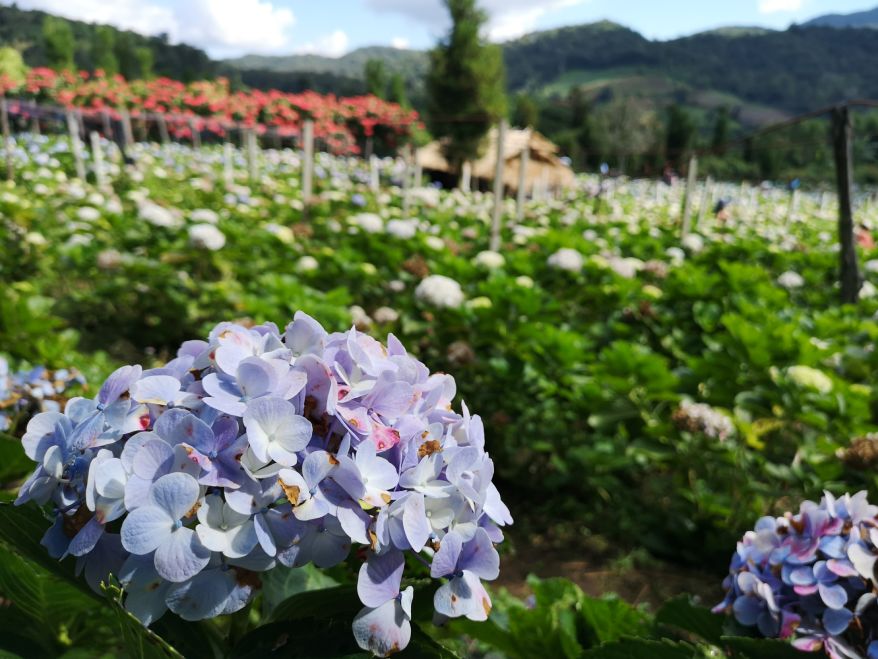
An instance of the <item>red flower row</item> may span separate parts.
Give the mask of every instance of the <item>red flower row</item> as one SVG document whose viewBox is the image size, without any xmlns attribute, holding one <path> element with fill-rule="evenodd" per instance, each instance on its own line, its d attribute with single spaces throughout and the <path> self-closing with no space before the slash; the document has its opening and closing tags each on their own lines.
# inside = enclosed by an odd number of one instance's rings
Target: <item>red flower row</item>
<svg viewBox="0 0 878 659">
<path fill-rule="evenodd" d="M 106 113 L 117 119 L 125 108 L 133 118 L 158 118 L 151 115 L 163 115 L 170 134 L 180 138 L 188 136 L 193 128 L 223 136 L 233 128 L 252 128 L 259 134 L 270 132 L 281 137 L 295 137 L 301 134 L 304 119 L 313 119 L 315 126 L 315 138 L 322 140 L 330 150 L 339 153 L 355 153 L 359 151 L 358 142 L 379 132 L 394 141 L 409 134 L 414 126 L 420 125 L 417 112 L 372 96 L 342 98 L 308 91 L 296 94 L 273 90 L 267 91 L 251 90 L 232 93 L 226 78 L 187 84 L 165 78 L 143 81 L 127 81 L 121 76 L 107 76 L 102 72 L 59 72 L 46 68 L 30 69 L 25 82 L 14 82 L 5 74 L 0 74 L 0 92 L 77 109 L 89 116 Z"/>
</svg>

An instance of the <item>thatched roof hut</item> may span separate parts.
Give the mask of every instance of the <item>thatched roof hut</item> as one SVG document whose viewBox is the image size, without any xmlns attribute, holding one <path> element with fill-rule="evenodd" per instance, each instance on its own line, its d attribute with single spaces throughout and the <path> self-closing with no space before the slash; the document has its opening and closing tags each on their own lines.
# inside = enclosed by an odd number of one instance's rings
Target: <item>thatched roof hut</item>
<svg viewBox="0 0 878 659">
<path fill-rule="evenodd" d="M 529 145 L 529 154 L 525 177 L 525 190 L 529 193 L 539 190 L 543 193 L 573 185 L 574 173 L 557 155 L 559 148 L 544 136 L 534 130 L 507 129 L 503 152 L 505 162 L 503 176 L 506 191 L 512 193 L 517 191 L 521 175 L 520 170 L 525 145 Z M 471 164 L 472 179 L 481 179 L 485 182 L 493 180 L 496 168 L 497 144 L 498 129 L 494 127 L 489 132 L 486 138 L 482 157 Z M 441 142 L 435 141 L 417 150 L 417 163 L 427 172 L 437 172 L 446 175 L 456 175 L 442 153 Z"/>
</svg>

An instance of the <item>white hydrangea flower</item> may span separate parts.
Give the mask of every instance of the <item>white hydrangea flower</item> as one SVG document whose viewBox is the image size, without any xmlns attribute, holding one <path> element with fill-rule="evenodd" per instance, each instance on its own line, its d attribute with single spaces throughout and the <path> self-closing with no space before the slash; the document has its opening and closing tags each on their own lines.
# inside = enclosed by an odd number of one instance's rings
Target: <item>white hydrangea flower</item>
<svg viewBox="0 0 878 659">
<path fill-rule="evenodd" d="M 299 259 L 296 265 L 296 270 L 299 272 L 310 272 L 318 269 L 319 265 L 317 259 L 309 255 L 305 255 Z"/>
<path fill-rule="evenodd" d="M 823 394 L 829 393 L 833 388 L 833 383 L 830 377 L 821 371 L 814 368 L 802 365 L 791 366 L 787 370 L 787 375 L 796 385 L 804 389 L 810 389 Z"/>
<path fill-rule="evenodd" d="M 399 319 L 399 313 L 395 310 L 386 306 L 381 306 L 374 311 L 372 315 L 373 319 L 379 324 L 394 323 Z"/>
<path fill-rule="evenodd" d="M 379 233 L 383 231 L 384 227 L 382 218 L 376 214 L 372 213 L 361 213 L 348 218 L 348 223 L 359 228 L 367 233 Z"/>
<path fill-rule="evenodd" d="M 206 249 L 212 251 L 218 251 L 226 244 L 226 237 L 218 228 L 211 224 L 197 224 L 189 227 L 189 235 L 190 243 L 195 247 L 201 249 Z"/>
<path fill-rule="evenodd" d="M 693 233 L 685 235 L 681 241 L 682 247 L 693 253 L 700 253 L 704 248 L 704 239 L 698 234 Z"/>
<path fill-rule="evenodd" d="M 200 223 L 215 224 L 218 222 L 219 218 L 218 214 L 211 209 L 201 208 L 202 209 L 197 209 L 191 212 L 190 218 L 193 222 Z"/>
<path fill-rule="evenodd" d="M 155 226 L 167 228 L 178 228 L 181 224 L 180 219 L 173 214 L 170 210 L 152 202 L 146 201 L 139 206 L 139 218 Z"/>
<path fill-rule="evenodd" d="M 777 278 L 777 283 L 784 288 L 789 290 L 801 288 L 805 282 L 803 277 L 799 274 L 793 271 L 786 271 Z"/>
<path fill-rule="evenodd" d="M 478 267 L 484 268 L 490 270 L 500 269 L 505 263 L 505 258 L 500 253 L 490 250 L 485 250 L 478 253 L 474 259 L 474 264 Z"/>
<path fill-rule="evenodd" d="M 464 303 L 465 296 L 458 282 L 448 277 L 441 275 L 430 275 L 419 283 L 415 291 L 416 298 L 420 301 L 436 307 L 445 308 L 458 308 Z"/>
<path fill-rule="evenodd" d="M 415 219 L 392 219 L 387 222 L 386 231 L 388 234 L 401 239 L 411 239 L 417 234 L 418 228 L 418 221 Z"/>
<path fill-rule="evenodd" d="M 426 245 L 432 249 L 438 251 L 445 249 L 445 243 L 440 237 L 436 236 L 428 236 L 425 240 Z"/>
<path fill-rule="evenodd" d="M 684 261 L 685 261 L 685 254 L 684 250 L 679 247 L 673 246 L 667 249 L 665 253 L 670 260 L 673 264 L 678 265 Z"/>
<path fill-rule="evenodd" d="M 547 259 L 547 264 L 551 267 L 572 272 L 579 272 L 582 268 L 584 264 L 584 258 L 582 254 L 574 249 L 566 248 L 561 248 Z"/>
<path fill-rule="evenodd" d="M 93 207 L 89 206 L 85 206 L 78 209 L 76 213 L 77 219 L 87 222 L 92 222 L 98 220 L 100 217 L 100 211 Z"/>
</svg>

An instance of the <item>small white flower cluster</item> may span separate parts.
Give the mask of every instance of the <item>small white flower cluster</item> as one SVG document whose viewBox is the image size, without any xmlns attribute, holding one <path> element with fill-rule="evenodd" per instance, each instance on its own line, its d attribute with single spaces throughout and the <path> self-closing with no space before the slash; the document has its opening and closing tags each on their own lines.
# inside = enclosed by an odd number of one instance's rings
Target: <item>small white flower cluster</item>
<svg viewBox="0 0 878 659">
<path fill-rule="evenodd" d="M 687 430 L 700 432 L 711 439 L 724 440 L 735 435 L 735 427 L 733 421 L 723 413 L 704 403 L 697 403 L 687 400 L 681 402 L 675 417 L 678 423 Z"/>
<path fill-rule="evenodd" d="M 551 267 L 572 272 L 580 272 L 584 264 L 584 258 L 582 254 L 574 249 L 566 248 L 561 248 L 547 259 L 547 264 Z"/>
<path fill-rule="evenodd" d="M 459 308 L 465 300 L 465 296 L 458 282 L 448 277 L 441 275 L 430 275 L 419 283 L 415 291 L 415 295 L 418 300 L 429 305 L 440 308 Z"/>
</svg>

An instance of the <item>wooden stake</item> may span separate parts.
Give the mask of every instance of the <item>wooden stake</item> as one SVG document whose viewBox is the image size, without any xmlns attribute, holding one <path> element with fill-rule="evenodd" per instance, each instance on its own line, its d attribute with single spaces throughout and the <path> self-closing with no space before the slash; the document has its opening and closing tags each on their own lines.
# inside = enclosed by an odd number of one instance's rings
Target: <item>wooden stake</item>
<svg viewBox="0 0 878 659">
<path fill-rule="evenodd" d="M 861 285 L 858 269 L 852 207 L 853 169 L 852 136 L 853 130 L 848 105 L 839 105 L 832 110 L 832 130 L 839 205 L 839 217 L 838 228 L 840 247 L 840 269 L 841 299 L 842 303 L 856 303 Z"/>
<path fill-rule="evenodd" d="M 190 119 L 189 124 L 192 141 L 193 148 L 198 149 L 201 147 L 201 140 L 200 129 L 197 127 L 195 119 Z"/>
<path fill-rule="evenodd" d="M 703 226 L 709 206 L 713 203 L 714 189 L 714 185 L 711 177 L 708 176 L 703 186 L 699 211 L 696 222 L 696 226 Z"/>
<path fill-rule="evenodd" d="M 234 148 L 231 142 L 225 142 L 224 145 L 223 159 L 224 181 L 227 189 L 233 185 L 234 181 L 234 155 L 233 150 Z"/>
<path fill-rule="evenodd" d="M 402 205 L 403 215 L 407 215 L 409 211 L 411 200 L 410 191 L 411 187 L 413 170 L 411 165 L 412 151 L 411 145 L 406 145 L 403 154 L 403 159 L 404 165 L 402 183 Z"/>
<path fill-rule="evenodd" d="M 257 140 L 255 130 L 254 128 L 248 129 L 247 142 L 247 151 L 248 173 L 251 183 L 256 181 L 258 176 L 257 165 Z"/>
<path fill-rule="evenodd" d="M 497 130 L 496 158 L 493 191 L 494 197 L 494 204 L 490 243 L 490 249 L 494 251 L 499 250 L 501 238 L 504 184 L 503 178 L 505 162 L 505 143 L 507 128 L 507 122 L 504 118 L 499 124 Z"/>
<path fill-rule="evenodd" d="M 82 153 L 82 146 L 79 134 L 79 125 L 73 110 L 67 110 L 66 115 L 67 125 L 69 134 L 71 151 L 74 159 L 75 168 L 77 177 L 82 181 L 86 181 L 86 173 Z"/>
<path fill-rule="evenodd" d="M 13 148 L 8 113 L 7 99 L 4 97 L 0 99 L 0 127 L 2 127 L 2 135 L 4 146 L 4 154 L 6 169 L 6 176 L 7 180 L 13 180 Z"/>
<path fill-rule="evenodd" d="M 684 200 L 681 213 L 681 231 L 683 236 L 687 235 L 690 229 L 690 213 L 696 180 L 697 180 L 697 159 L 694 155 L 690 157 Z"/>
<path fill-rule="evenodd" d="M 527 172 L 529 164 L 530 139 L 532 135 L 529 128 L 526 133 L 527 139 L 519 157 L 519 172 L 517 193 L 516 200 L 516 218 L 519 223 L 524 219 L 524 209 L 526 198 L 526 194 Z"/>
<path fill-rule="evenodd" d="M 302 189 L 303 201 L 307 207 L 311 202 L 313 182 L 314 139 L 314 125 L 313 120 L 304 120 L 302 133 L 303 143 L 303 160 Z"/>
<path fill-rule="evenodd" d="M 104 165 L 103 151 L 100 142 L 100 137 L 97 131 L 91 131 L 89 135 L 93 161 L 93 166 L 97 185 L 101 188 L 105 188 L 107 184 L 106 175 Z"/>
<path fill-rule="evenodd" d="M 156 119 L 161 143 L 164 145 L 168 144 L 170 140 L 167 124 L 164 114 L 158 114 Z"/>
<path fill-rule="evenodd" d="M 472 165 L 469 161 L 463 162 L 460 183 L 460 189 L 467 192 L 471 192 L 472 172 Z"/>
<path fill-rule="evenodd" d="M 369 188 L 374 192 L 378 192 L 380 184 L 380 176 L 379 161 L 378 157 L 373 154 L 369 157 L 370 171 Z"/>
<path fill-rule="evenodd" d="M 130 114 L 127 108 L 123 108 L 120 112 L 121 117 L 123 138 L 123 150 L 126 156 L 129 150 L 134 144 L 134 140 Z"/>
</svg>

